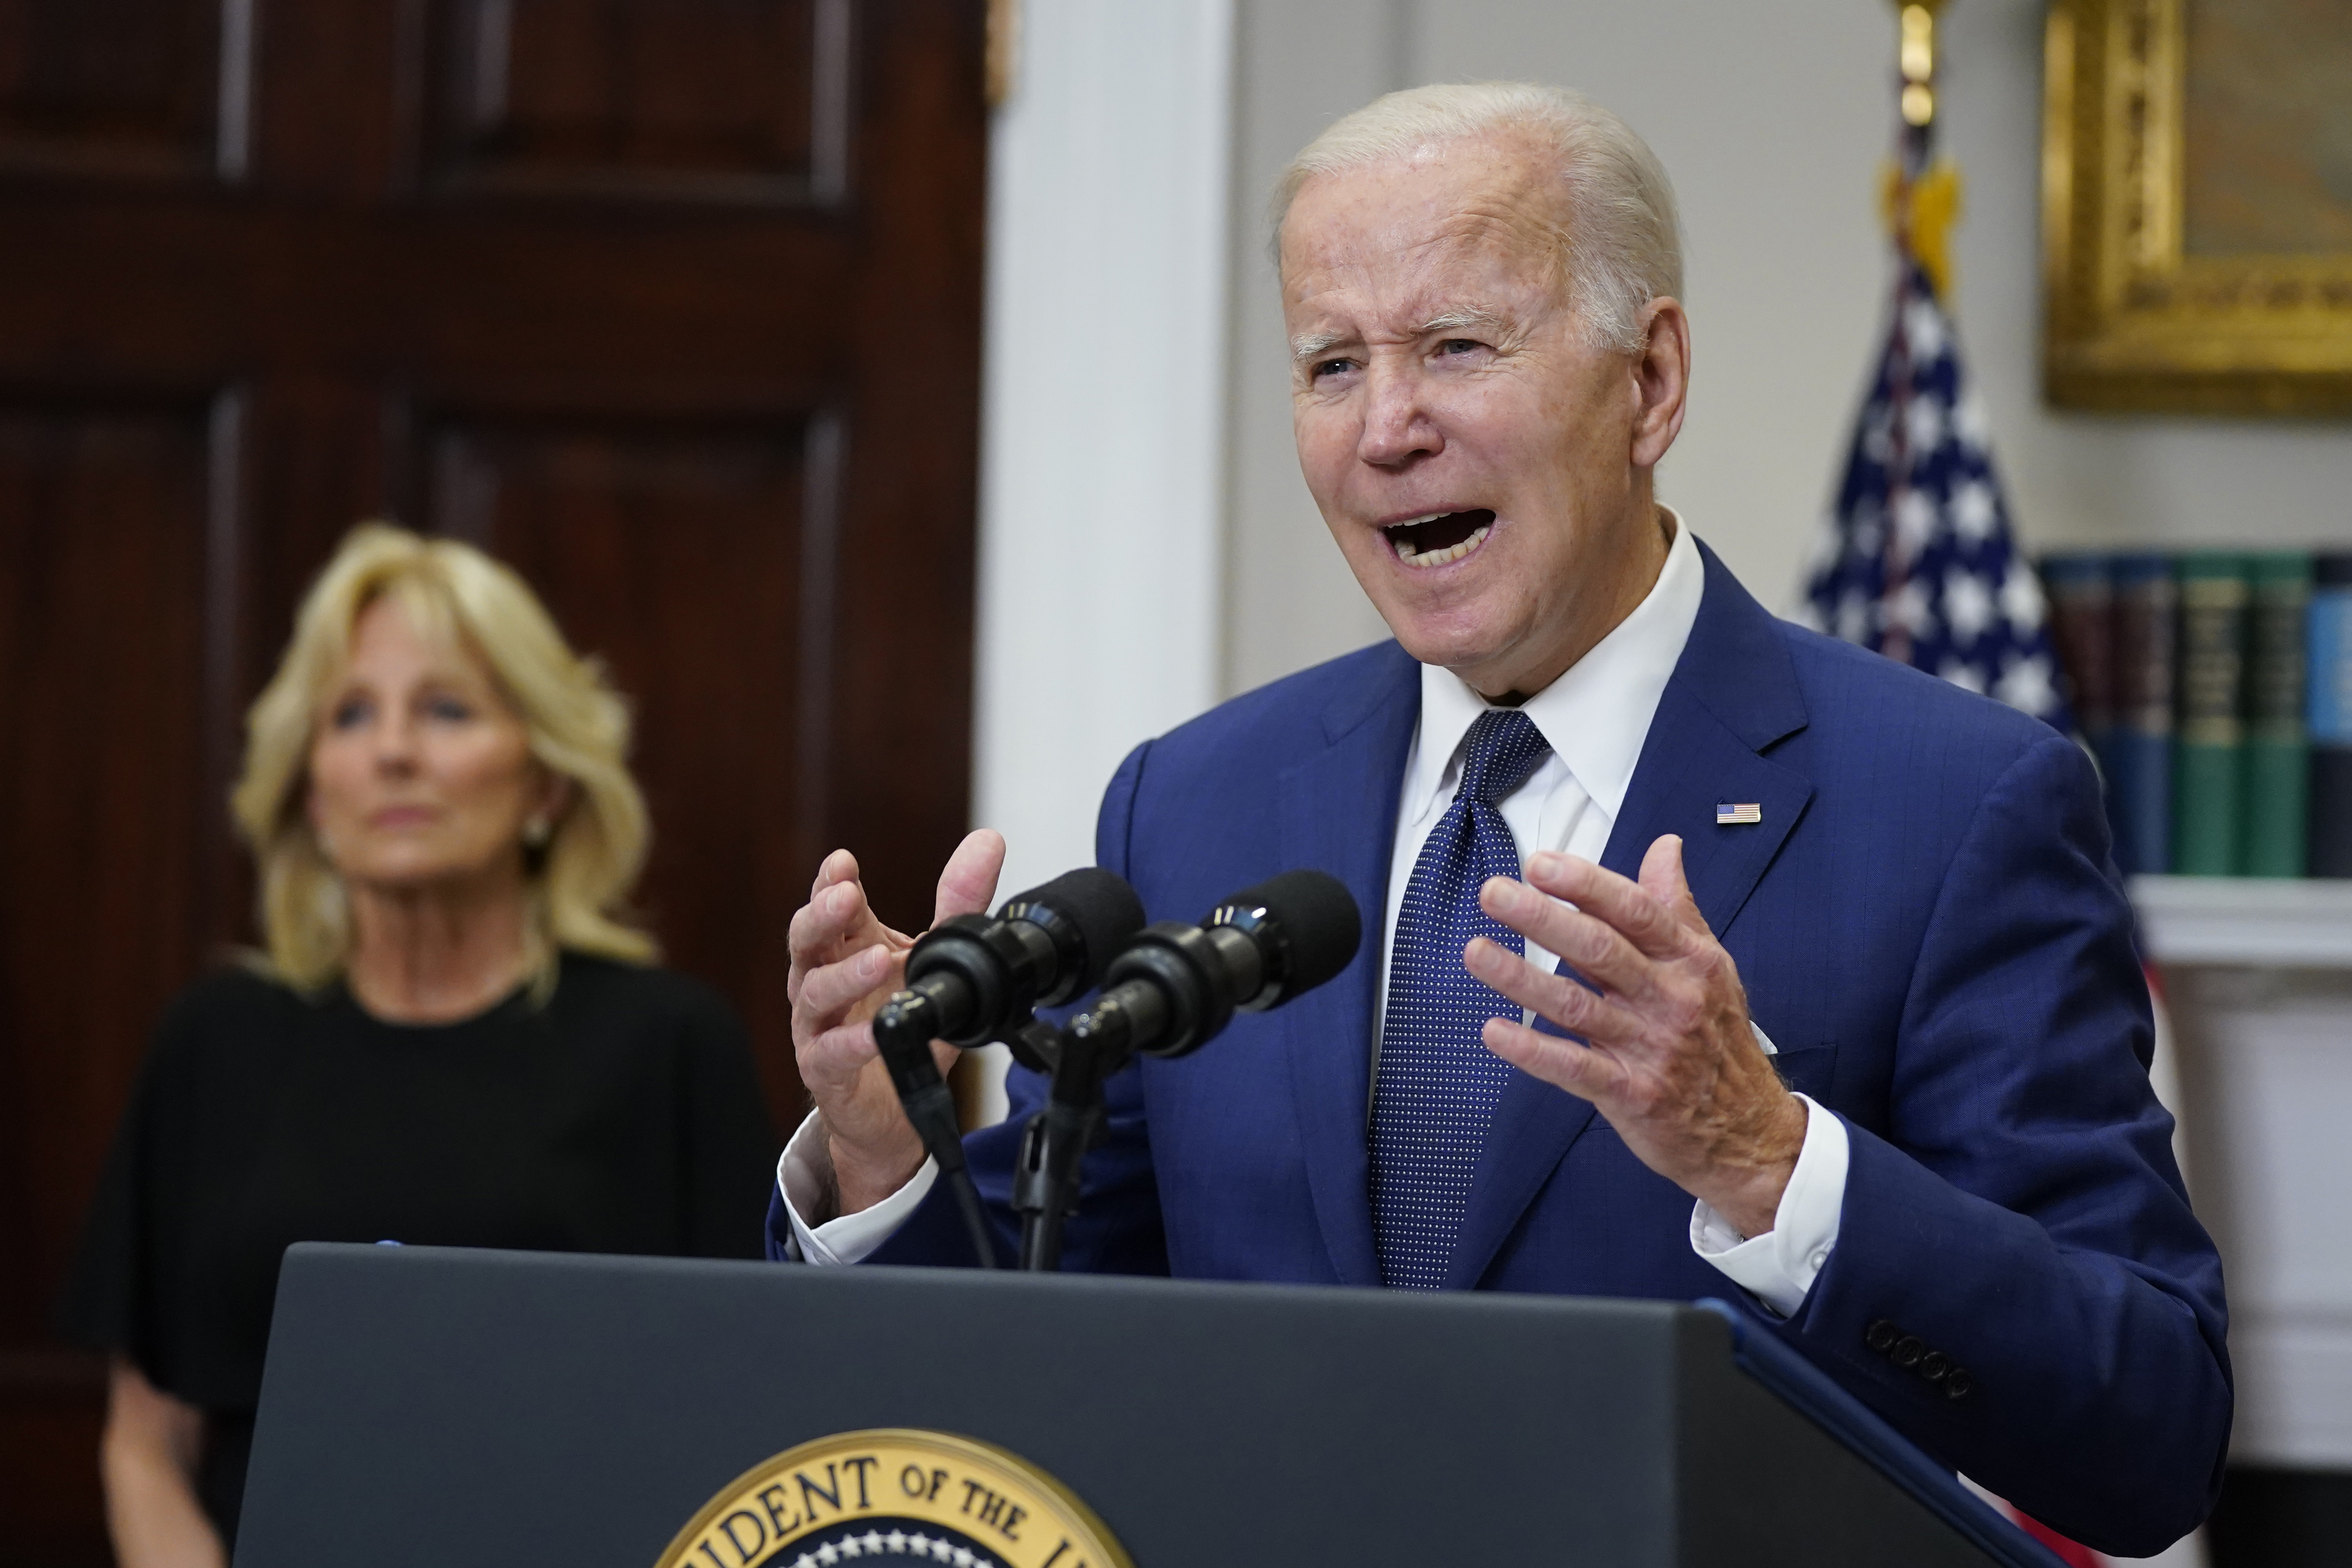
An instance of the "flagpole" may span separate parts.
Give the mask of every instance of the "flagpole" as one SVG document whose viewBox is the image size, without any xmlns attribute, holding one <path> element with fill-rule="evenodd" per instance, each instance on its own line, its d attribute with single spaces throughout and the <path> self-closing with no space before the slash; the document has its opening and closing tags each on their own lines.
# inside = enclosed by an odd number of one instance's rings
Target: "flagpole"
<svg viewBox="0 0 2352 1568">
<path fill-rule="evenodd" d="M 1915 233 L 1916 195 L 1932 163 L 1935 105 L 1935 19 L 1945 0 L 1897 0 L 1900 132 L 1896 158 L 1888 174 L 1887 214 L 1897 254 L 1897 274 L 1889 350 L 1892 367 L 1888 500 L 1891 521 L 1910 484 L 1912 461 L 1906 427 L 1913 360 L 1906 325 L 1921 260 Z M 1882 548 L 1885 593 L 1899 595 L 1913 565 L 1899 529 L 1889 526 Z M 1902 662 L 1912 662 L 1911 635 L 1907 627 L 1897 623 L 1885 629 L 1880 650 Z"/>
<path fill-rule="evenodd" d="M 1898 21 L 1898 107 L 1901 123 L 1897 151 L 1887 194 L 1890 221 L 1904 256 L 1927 265 L 1940 290 L 1944 261 L 1940 254 L 1922 255 L 1941 250 L 1941 235 L 1916 236 L 1919 184 L 1928 175 L 1933 162 L 1935 121 L 1937 106 L 1935 86 L 1937 18 L 1946 0 L 1896 0 Z"/>
<path fill-rule="evenodd" d="M 1937 114 L 1937 25 L 1943 0 L 1897 0 L 1896 142 L 1881 173 L 1882 209 L 1895 269 L 1883 346 L 1854 426 L 1823 536 L 1808 570 L 1805 618 L 1815 626 L 2066 728 L 2043 595 L 2014 538 L 1993 465 L 1984 412 L 1969 388 L 1951 314 L 1950 236 L 1959 207 L 1959 177 L 1948 160 L 1935 156 L 1933 132 Z"/>
<path fill-rule="evenodd" d="M 1917 148 L 1915 168 L 1924 167 L 1936 110 L 1934 88 L 1936 19 L 1946 0 L 1896 0 L 1900 26 L 1898 61 L 1901 81 L 1899 106 L 1906 130 L 1906 153 Z"/>
</svg>

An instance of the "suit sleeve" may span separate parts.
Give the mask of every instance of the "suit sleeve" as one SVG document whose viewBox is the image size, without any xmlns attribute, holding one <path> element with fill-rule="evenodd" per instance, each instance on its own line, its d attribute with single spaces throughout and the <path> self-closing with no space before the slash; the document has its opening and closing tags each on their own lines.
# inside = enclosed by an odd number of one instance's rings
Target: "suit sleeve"
<svg viewBox="0 0 2352 1568">
<path fill-rule="evenodd" d="M 1064 1231 L 1064 1268 L 1067 1271 L 1165 1275 L 1168 1264 L 1139 1072 L 1126 1070 L 1107 1080 L 1105 1131 L 1083 1160 L 1081 1208 Z M 1024 1125 L 1045 1102 L 1048 1086 L 1044 1078 L 1014 1064 L 1008 1075 L 1009 1114 L 1004 1121 L 966 1137 L 967 1162 L 990 1215 L 1000 1259 L 1008 1262 L 1018 1255 L 1019 1219 L 1012 1207 L 1013 1179 Z M 904 1226 L 867 1257 L 872 1263 L 971 1266 L 975 1260 L 950 1194 L 937 1183 Z M 1107 787 L 1097 822 L 1097 863 L 1121 876 L 1129 875 L 1132 816 L 1150 751 L 1148 741 L 1127 755 Z"/>
<path fill-rule="evenodd" d="M 1779 1329 L 1872 1406 L 1938 1457 L 2053 1528 L 2096 1549 L 2133 1557 L 2158 1552 L 2202 1520 L 2218 1490 L 2233 1405 L 2220 1258 L 2190 1207 L 2170 1148 L 2171 1123 L 2146 1076 L 2153 1026 L 2128 904 L 2112 871 L 2095 776 L 2077 747 L 2054 734 L 2023 752 L 1987 794 L 1954 857 L 1916 961 L 1897 1043 L 1886 1136 L 1850 1124 L 1850 1169 L 1836 1247 L 1798 1314 Z"/>
</svg>

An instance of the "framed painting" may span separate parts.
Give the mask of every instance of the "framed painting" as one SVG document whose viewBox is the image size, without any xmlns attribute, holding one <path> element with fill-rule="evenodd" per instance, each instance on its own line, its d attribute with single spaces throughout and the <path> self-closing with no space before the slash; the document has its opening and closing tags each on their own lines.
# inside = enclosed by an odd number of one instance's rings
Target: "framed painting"
<svg viewBox="0 0 2352 1568">
<path fill-rule="evenodd" d="M 2352 414 L 2352 21 L 2345 0 L 2054 0 L 2047 17 L 2042 185 L 2045 263 L 2044 377 L 2047 398 L 2063 407 L 2254 415 Z"/>
</svg>

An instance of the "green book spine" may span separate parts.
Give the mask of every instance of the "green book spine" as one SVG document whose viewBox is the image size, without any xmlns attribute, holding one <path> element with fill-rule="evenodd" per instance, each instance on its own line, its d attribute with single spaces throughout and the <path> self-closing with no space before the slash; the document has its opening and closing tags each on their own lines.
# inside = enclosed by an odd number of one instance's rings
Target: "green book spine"
<svg viewBox="0 0 2352 1568">
<path fill-rule="evenodd" d="M 2312 591 L 2313 559 L 2307 552 L 2264 552 L 2251 558 L 2248 646 L 2244 872 L 2252 877 L 2300 877 L 2305 866 L 2309 754 L 2305 725 L 2306 623 Z"/>
<path fill-rule="evenodd" d="M 2238 552 L 2201 552 L 2184 555 L 2178 562 L 2179 629 L 2172 868 L 2179 875 L 2232 876 L 2243 872 L 2247 635 L 2251 592 L 2249 559 Z"/>
</svg>

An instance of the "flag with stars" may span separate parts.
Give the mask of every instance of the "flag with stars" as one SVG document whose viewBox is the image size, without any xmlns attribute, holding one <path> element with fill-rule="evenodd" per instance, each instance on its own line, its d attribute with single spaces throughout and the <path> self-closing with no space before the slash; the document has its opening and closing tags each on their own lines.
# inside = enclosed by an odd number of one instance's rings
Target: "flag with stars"
<svg viewBox="0 0 2352 1568">
<path fill-rule="evenodd" d="M 1900 270 L 1885 344 L 1853 440 L 1835 506 L 1809 565 L 1803 618 L 1817 630 L 1856 643 L 2044 719 L 2064 732 L 2073 727 L 2059 689 L 2046 605 L 2036 574 L 2017 547 L 1990 458 L 1985 414 L 1965 375 L 1951 327 L 1927 266 L 1899 244 Z"/>
</svg>

